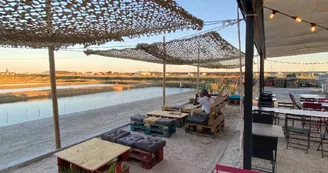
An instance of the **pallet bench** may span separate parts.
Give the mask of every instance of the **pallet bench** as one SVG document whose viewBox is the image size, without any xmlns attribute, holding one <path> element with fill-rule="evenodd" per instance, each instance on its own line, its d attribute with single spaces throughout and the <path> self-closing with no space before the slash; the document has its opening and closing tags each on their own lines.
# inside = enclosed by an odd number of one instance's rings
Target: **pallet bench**
<svg viewBox="0 0 328 173">
<path fill-rule="evenodd" d="M 219 130 L 222 130 L 224 126 L 224 120 L 223 116 L 221 116 L 214 120 L 215 121 L 211 124 L 213 125 L 204 125 L 200 124 L 186 123 L 185 128 L 185 132 L 191 134 L 203 136 L 207 136 L 210 137 L 215 138 L 217 133 L 221 131 Z"/>
</svg>

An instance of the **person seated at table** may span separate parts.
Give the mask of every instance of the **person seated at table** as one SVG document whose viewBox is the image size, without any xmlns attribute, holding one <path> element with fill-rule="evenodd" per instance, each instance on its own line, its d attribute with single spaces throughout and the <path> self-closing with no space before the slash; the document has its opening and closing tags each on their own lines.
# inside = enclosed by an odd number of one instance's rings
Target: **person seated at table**
<svg viewBox="0 0 328 173">
<path fill-rule="evenodd" d="M 212 105 L 211 96 L 206 89 L 201 89 L 201 90 L 197 95 L 196 93 L 196 97 L 195 99 L 199 105 L 200 104 L 202 106 L 200 110 L 198 109 L 194 110 L 192 113 L 193 117 L 195 115 L 199 115 L 204 116 L 209 115 L 211 108 Z"/>
</svg>

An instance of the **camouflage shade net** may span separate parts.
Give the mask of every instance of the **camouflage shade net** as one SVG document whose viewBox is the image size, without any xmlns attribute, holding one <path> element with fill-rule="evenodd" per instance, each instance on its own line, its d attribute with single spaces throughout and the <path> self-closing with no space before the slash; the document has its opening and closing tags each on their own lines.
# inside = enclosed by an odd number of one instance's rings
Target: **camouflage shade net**
<svg viewBox="0 0 328 173">
<path fill-rule="evenodd" d="M 216 32 L 210 32 L 202 35 L 198 35 L 187 39 L 179 39 L 170 41 L 166 43 L 166 52 L 164 52 L 163 47 L 163 43 L 160 42 L 151 44 L 139 44 L 134 48 L 117 49 L 99 50 L 94 50 L 88 49 L 84 51 L 86 55 L 97 55 L 109 57 L 143 61 L 145 62 L 160 63 L 162 64 L 165 59 L 165 63 L 171 65 L 189 65 L 202 67 L 207 68 L 222 68 L 229 69 L 238 68 L 240 65 L 239 61 L 240 53 L 238 49 L 233 46 L 225 40 Z M 244 66 L 244 54 L 242 51 L 242 66 Z"/>
<path fill-rule="evenodd" d="M 5 0 L 0 0 L 0 44 L 6 46 L 25 46 L 35 48 L 39 48 L 51 46 L 58 47 L 78 44 L 89 45 L 99 45 L 111 41 L 120 41 L 124 37 L 137 37 L 145 35 L 150 35 L 161 34 L 178 30 L 187 29 L 195 29 L 200 30 L 203 26 L 203 21 L 193 16 L 182 8 L 174 0 L 104 0 L 102 1 L 96 0 Z"/>
<path fill-rule="evenodd" d="M 221 61 L 236 59 L 240 58 L 239 50 L 232 45 L 227 41 L 220 36 L 219 33 L 212 31 L 214 32 L 209 32 L 204 34 L 195 36 L 188 38 L 182 39 L 178 39 L 167 42 L 165 46 L 165 53 L 163 47 L 163 43 L 160 42 L 151 44 L 138 44 L 136 49 L 140 49 L 150 54 L 162 59 L 178 59 L 183 61 L 187 64 L 196 64 L 198 63 L 203 64 Z M 244 56 L 244 53 L 241 55 Z"/>
</svg>

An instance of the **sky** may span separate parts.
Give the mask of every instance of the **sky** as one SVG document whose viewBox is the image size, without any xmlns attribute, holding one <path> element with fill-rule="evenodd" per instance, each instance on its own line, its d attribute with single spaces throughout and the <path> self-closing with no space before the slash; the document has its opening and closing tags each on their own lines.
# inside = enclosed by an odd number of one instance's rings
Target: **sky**
<svg viewBox="0 0 328 173">
<path fill-rule="evenodd" d="M 137 61 L 127 60 L 98 56 L 96 55 L 86 56 L 82 51 L 83 46 L 76 46 L 73 48 L 69 48 L 65 50 L 60 50 L 55 52 L 56 70 L 75 71 L 85 72 L 86 71 L 93 71 L 95 72 L 104 71 L 133 72 L 138 71 L 162 71 L 162 65 Z M 48 54 L 47 49 L 33 49 L 11 48 L 0 48 L 0 72 L 4 71 L 8 68 L 10 72 L 31 73 L 35 73 L 48 71 L 49 67 Z M 177 3 L 193 15 L 206 21 L 213 21 L 237 18 L 237 7 L 236 0 L 177 0 Z M 110 42 L 99 47 L 108 48 L 116 48 L 121 46 L 128 47 L 132 47 L 139 43 L 149 43 L 162 41 L 163 35 L 157 35 L 159 36 L 145 37 L 132 39 L 124 38 L 124 42 Z M 265 71 L 313 71 L 313 65 L 293 65 L 265 62 Z M 290 57 L 279 58 L 280 61 L 299 62 L 323 62 L 328 61 L 327 57 L 328 53 L 319 53 L 321 54 L 296 56 Z M 222 37 L 236 47 L 238 47 L 237 29 L 237 25 L 218 31 Z M 186 30 L 165 35 L 166 37 L 166 41 L 183 37 L 200 32 L 198 31 Z M 167 66 L 167 71 L 172 72 L 174 71 L 195 72 L 197 67 L 185 66 Z M 244 51 L 245 35 L 245 23 L 241 21 L 241 39 L 242 51 Z M 230 70 L 221 69 L 217 70 L 201 68 L 201 71 L 205 72 L 210 71 L 238 71 L 238 69 Z M 328 70 L 327 65 L 316 65 L 315 70 Z M 205 26 L 202 30 L 206 30 L 217 27 L 219 25 L 212 25 L 210 26 Z M 257 65 L 254 65 L 254 71 L 257 71 Z M 95 46 L 89 48 L 100 48 Z"/>
</svg>

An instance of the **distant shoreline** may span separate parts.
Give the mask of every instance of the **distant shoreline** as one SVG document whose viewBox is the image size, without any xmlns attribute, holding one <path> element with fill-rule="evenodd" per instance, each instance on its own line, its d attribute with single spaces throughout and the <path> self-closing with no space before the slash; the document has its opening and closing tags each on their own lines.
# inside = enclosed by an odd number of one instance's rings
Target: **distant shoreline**
<svg viewBox="0 0 328 173">
<path fill-rule="evenodd" d="M 130 84 L 126 85 L 118 84 L 114 84 L 116 85 L 101 87 L 91 87 L 75 88 L 61 89 L 57 89 L 57 96 L 58 98 L 63 97 L 69 97 L 74 96 L 91 94 L 105 92 L 115 91 L 119 91 L 137 88 L 144 88 L 157 86 L 161 86 L 161 84 Z M 4 93 L 0 93 L 0 104 L 11 103 L 25 101 L 35 100 L 50 99 L 51 97 L 51 90 L 43 90 L 39 91 L 28 91 L 18 92 Z"/>
</svg>

